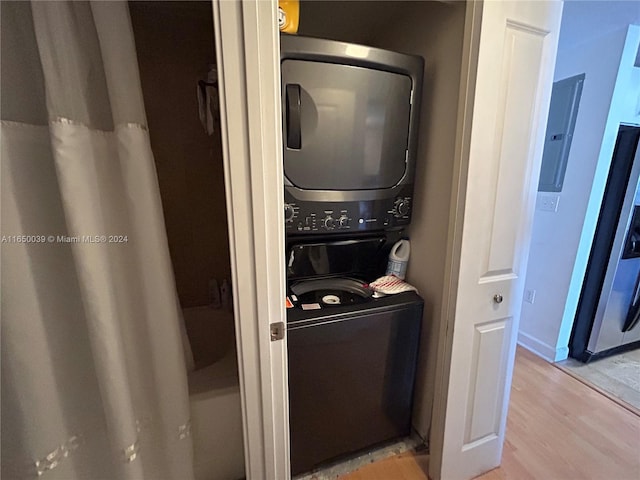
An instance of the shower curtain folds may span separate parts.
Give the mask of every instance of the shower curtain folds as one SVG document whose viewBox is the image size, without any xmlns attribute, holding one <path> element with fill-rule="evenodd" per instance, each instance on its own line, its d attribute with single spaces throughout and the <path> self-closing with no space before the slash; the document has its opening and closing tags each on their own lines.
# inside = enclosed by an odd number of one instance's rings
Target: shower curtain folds
<svg viewBox="0 0 640 480">
<path fill-rule="evenodd" d="M 2 478 L 89 479 L 193 479 L 188 396 L 182 326 L 167 242 L 154 162 L 149 141 L 132 30 L 126 2 L 3 2 L 1 12 L 2 106 L 0 123 L 2 202 L 2 328 L 1 337 L 2 395 Z"/>
</svg>

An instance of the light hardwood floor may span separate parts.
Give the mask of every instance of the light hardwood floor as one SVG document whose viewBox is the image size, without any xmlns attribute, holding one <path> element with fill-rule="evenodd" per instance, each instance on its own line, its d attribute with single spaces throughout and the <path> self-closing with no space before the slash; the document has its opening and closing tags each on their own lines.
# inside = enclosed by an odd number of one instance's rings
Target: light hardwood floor
<svg viewBox="0 0 640 480">
<path fill-rule="evenodd" d="M 519 346 L 516 357 L 502 466 L 481 476 L 478 480 L 640 480 L 640 418 L 611 400 Z M 341 478 L 341 480 L 426 480 L 427 456 L 408 453 L 371 464 Z"/>
</svg>

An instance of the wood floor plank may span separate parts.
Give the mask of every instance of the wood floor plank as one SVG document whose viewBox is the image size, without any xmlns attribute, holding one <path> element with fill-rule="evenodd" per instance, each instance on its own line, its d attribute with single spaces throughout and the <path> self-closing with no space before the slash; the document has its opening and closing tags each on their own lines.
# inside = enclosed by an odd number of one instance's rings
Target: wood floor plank
<svg viewBox="0 0 640 480">
<path fill-rule="evenodd" d="M 640 417 L 528 351 L 518 347 L 514 372 L 502 466 L 481 476 L 476 480 L 640 480 Z M 426 480 L 427 459 L 424 454 L 416 456 L 409 452 L 366 466 L 340 479 L 345 480 Z"/>
<path fill-rule="evenodd" d="M 550 480 L 603 479 L 636 480 L 640 478 L 640 419 L 624 408 L 526 350 L 518 349 L 513 381 L 506 437 L 506 446 L 502 467 L 508 478 L 542 478 Z"/>
<path fill-rule="evenodd" d="M 405 453 L 379 461 L 361 468 L 350 474 L 340 477 L 341 480 L 428 480 L 427 473 L 427 454 L 416 455 L 411 452 L 405 452 Z"/>
</svg>

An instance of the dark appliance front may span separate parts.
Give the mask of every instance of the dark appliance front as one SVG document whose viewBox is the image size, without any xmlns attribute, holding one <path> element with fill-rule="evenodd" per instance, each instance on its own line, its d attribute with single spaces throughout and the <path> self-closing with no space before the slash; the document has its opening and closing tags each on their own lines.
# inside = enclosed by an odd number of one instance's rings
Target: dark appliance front
<svg viewBox="0 0 640 480">
<path fill-rule="evenodd" d="M 410 434 L 412 399 L 424 301 L 414 292 L 376 298 L 366 284 L 384 275 L 390 249 L 403 235 L 402 229 L 411 222 L 418 121 L 424 63 L 422 58 L 341 42 L 296 36 L 281 35 L 281 49 L 287 285 L 293 306 L 287 310 L 291 463 L 293 475 L 308 471 L 330 461 Z"/>
<path fill-rule="evenodd" d="M 304 237 L 287 237 L 287 279 L 292 283 L 313 278 L 338 277 L 357 278 L 367 283 L 385 274 L 389 254 L 394 244 L 403 237 L 403 231 L 390 231 L 376 234 L 363 234 L 351 236 L 335 235 Z"/>
<path fill-rule="evenodd" d="M 569 356 L 585 362 L 622 351 L 640 347 L 640 152 L 639 145 L 640 127 L 630 126 L 621 126 L 619 131 L 588 264 L 569 345 Z"/>
<path fill-rule="evenodd" d="M 287 333 L 289 376 L 290 436 L 292 473 L 299 474 L 358 451 L 409 435 L 415 374 L 424 300 L 412 292 L 375 298 L 367 283 L 384 274 L 390 248 L 401 236 L 401 232 L 391 231 L 349 239 L 338 236 L 293 238 L 288 245 L 287 277 L 289 294 L 296 304 L 287 311 Z"/>
<path fill-rule="evenodd" d="M 410 223 L 412 208 L 418 121 L 420 106 L 424 62 L 422 58 L 349 43 L 283 34 L 281 38 L 281 64 L 284 152 L 285 221 L 287 235 L 366 232 L 402 228 Z"/>
<path fill-rule="evenodd" d="M 324 463 L 384 442 L 410 435 L 411 414 L 416 364 L 423 306 L 423 300 L 413 292 L 366 301 L 361 303 L 309 311 L 291 309 L 288 316 L 289 403 L 290 411 L 291 468 L 293 475 L 309 471 Z"/>
</svg>

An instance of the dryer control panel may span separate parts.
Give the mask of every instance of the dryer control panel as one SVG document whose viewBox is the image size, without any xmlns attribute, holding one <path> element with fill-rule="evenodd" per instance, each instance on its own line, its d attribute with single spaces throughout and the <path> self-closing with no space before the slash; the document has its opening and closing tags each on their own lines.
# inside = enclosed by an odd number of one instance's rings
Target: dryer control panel
<svg viewBox="0 0 640 480">
<path fill-rule="evenodd" d="M 302 201 L 295 199 L 292 195 L 285 193 L 285 202 L 284 206 L 285 226 L 287 235 L 297 235 L 359 232 L 402 228 L 410 223 L 412 210 L 412 196 L 400 195 L 390 199 L 347 202 L 334 202 Z"/>
</svg>

